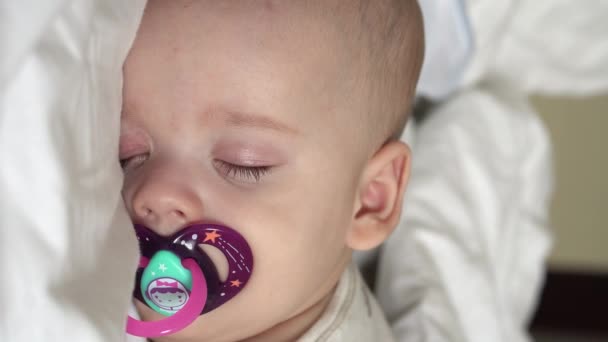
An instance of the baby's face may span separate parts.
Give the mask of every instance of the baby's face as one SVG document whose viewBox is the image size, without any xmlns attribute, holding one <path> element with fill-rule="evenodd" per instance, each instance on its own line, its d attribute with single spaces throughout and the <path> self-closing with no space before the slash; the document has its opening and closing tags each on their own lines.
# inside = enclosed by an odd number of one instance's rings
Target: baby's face
<svg viewBox="0 0 608 342">
<path fill-rule="evenodd" d="M 366 157 L 353 146 L 353 126 L 347 118 L 355 109 L 349 100 L 348 56 L 340 46 L 338 35 L 330 26 L 292 12 L 281 13 L 279 9 L 233 9 L 229 4 L 198 9 L 182 9 L 180 5 L 163 8 L 162 3 L 150 5 L 124 69 L 125 81 L 120 153 L 125 172 L 123 196 L 132 219 L 149 227 L 161 235 L 169 235 L 194 222 L 217 222 L 234 228 L 250 243 L 256 265 L 248 285 L 233 299 L 217 309 L 200 317 L 195 323 L 174 337 L 215 341 L 240 339 L 257 334 L 305 311 L 330 293 L 351 256 L 344 242 L 355 213 L 357 188 Z M 144 319 L 153 319 L 154 313 L 140 305 Z"/>
</svg>

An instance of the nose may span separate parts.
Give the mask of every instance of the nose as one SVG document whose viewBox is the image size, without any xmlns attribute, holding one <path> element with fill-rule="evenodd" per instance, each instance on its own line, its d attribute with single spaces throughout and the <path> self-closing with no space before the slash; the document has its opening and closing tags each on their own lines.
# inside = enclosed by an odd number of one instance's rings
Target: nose
<svg viewBox="0 0 608 342">
<path fill-rule="evenodd" d="M 131 210 L 136 222 L 141 223 L 153 230 L 159 235 L 168 236 L 176 232 L 190 222 L 199 221 L 202 215 L 203 207 L 201 199 L 193 189 L 182 183 L 159 179 L 149 179 L 133 194 Z"/>
</svg>

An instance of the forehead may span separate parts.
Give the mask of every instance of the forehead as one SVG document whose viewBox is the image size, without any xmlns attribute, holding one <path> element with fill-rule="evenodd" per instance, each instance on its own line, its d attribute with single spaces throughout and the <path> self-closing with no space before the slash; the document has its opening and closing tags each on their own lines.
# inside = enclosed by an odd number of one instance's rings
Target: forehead
<svg viewBox="0 0 608 342">
<path fill-rule="evenodd" d="M 147 8 L 135 42 L 125 65 L 125 100 L 129 107 L 149 106 L 166 110 L 170 107 L 177 111 L 192 111 L 197 107 L 214 106 L 258 107 L 253 109 L 237 108 L 230 109 L 260 112 L 292 112 L 296 108 L 306 111 L 316 110 L 309 106 L 332 107 L 343 92 L 349 78 L 347 68 L 349 57 L 337 30 L 331 23 L 303 7 L 274 5 L 259 1 L 220 2 L 194 1 L 150 1 Z"/>
</svg>

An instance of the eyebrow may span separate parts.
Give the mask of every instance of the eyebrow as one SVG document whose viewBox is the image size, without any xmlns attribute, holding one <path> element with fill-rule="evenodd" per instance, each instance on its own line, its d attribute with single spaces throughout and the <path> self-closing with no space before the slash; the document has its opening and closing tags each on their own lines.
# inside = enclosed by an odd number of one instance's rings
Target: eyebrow
<svg viewBox="0 0 608 342">
<path fill-rule="evenodd" d="M 212 114 L 208 115 L 212 118 L 222 120 L 230 126 L 241 127 L 268 129 L 283 133 L 294 134 L 299 134 L 298 130 L 276 120 L 262 115 L 231 111 L 222 111 L 222 113 Z"/>
</svg>

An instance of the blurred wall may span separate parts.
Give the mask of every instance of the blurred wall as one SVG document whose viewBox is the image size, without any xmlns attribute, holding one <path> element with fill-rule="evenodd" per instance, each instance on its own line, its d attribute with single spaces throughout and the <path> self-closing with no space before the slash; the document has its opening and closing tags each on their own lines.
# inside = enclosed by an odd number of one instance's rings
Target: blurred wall
<svg viewBox="0 0 608 342">
<path fill-rule="evenodd" d="M 551 268 L 568 271 L 575 270 L 608 273 L 608 95 L 589 98 L 533 98 L 532 101 L 546 123 L 554 144 L 554 156 L 556 172 L 556 190 L 551 212 L 552 225 L 555 231 L 556 241 L 550 261 Z"/>
</svg>

